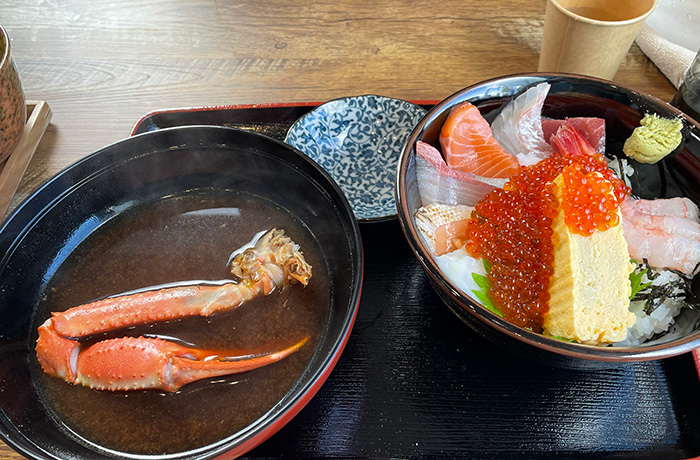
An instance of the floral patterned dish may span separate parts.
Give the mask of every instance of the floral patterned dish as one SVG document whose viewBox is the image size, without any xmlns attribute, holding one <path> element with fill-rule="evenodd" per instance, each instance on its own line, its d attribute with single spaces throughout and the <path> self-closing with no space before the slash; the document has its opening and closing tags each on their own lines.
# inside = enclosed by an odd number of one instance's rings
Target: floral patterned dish
<svg viewBox="0 0 700 460">
<path fill-rule="evenodd" d="M 332 100 L 321 105 L 295 122 L 288 131 L 285 142 L 303 152 L 327 171 L 337 183 L 348 199 L 357 219 L 362 222 L 387 220 L 396 217 L 396 207 L 394 195 L 394 187 L 398 160 L 404 144 L 413 129 L 426 113 L 424 109 L 407 101 L 374 95 L 362 95 Z"/>
</svg>

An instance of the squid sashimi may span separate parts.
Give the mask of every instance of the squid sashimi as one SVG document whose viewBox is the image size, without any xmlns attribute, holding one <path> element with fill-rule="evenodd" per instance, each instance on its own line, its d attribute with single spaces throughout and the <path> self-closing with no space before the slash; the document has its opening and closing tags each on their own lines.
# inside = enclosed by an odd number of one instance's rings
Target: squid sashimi
<svg viewBox="0 0 700 460">
<path fill-rule="evenodd" d="M 675 199 L 633 200 L 628 198 L 621 203 L 623 232 L 628 245 L 629 256 L 638 261 L 646 260 L 649 265 L 656 268 L 665 268 L 677 270 L 689 275 L 694 274 L 700 263 L 700 226 L 697 207 L 688 200 Z"/>
<path fill-rule="evenodd" d="M 477 107 L 468 102 L 464 102 L 451 110 L 442 128 L 440 135 L 440 142 L 447 164 L 453 169 L 486 177 L 499 178 L 508 178 L 515 175 L 519 172 L 519 164 L 517 159 L 503 148 L 495 139 L 488 123 L 482 116 Z"/>
<path fill-rule="evenodd" d="M 542 108 L 550 87 L 549 83 L 540 83 L 506 104 L 491 125 L 494 137 L 507 151 L 516 156 L 520 164 L 524 166 L 532 165 L 550 156 L 554 150 L 545 139 L 542 127 L 541 116 Z"/>
<path fill-rule="evenodd" d="M 474 205 L 496 187 L 502 187 L 506 179 L 483 178 L 469 173 L 465 173 L 449 168 L 439 151 L 433 146 L 419 140 L 416 145 L 416 172 L 419 191 L 423 204 L 440 203 L 450 205 Z"/>
<path fill-rule="evenodd" d="M 544 139 L 548 142 L 557 131 L 568 122 L 572 126 L 577 130 L 598 153 L 605 154 L 605 120 L 601 118 L 589 117 L 573 117 L 564 120 L 560 119 L 542 118 L 541 122 Z"/>
</svg>

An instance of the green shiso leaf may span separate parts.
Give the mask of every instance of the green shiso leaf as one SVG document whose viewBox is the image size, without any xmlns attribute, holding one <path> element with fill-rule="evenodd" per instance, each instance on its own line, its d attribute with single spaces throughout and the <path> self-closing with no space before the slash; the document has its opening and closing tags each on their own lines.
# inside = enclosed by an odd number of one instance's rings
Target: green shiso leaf
<svg viewBox="0 0 700 460">
<path fill-rule="evenodd" d="M 641 283 L 642 278 L 648 271 L 648 267 L 640 270 L 638 269 L 642 267 L 637 267 L 639 268 L 630 273 L 629 277 L 631 286 L 631 291 L 630 300 L 634 299 L 635 296 L 641 291 L 652 285 L 652 283 Z M 634 261 L 631 262 L 635 263 Z"/>
<path fill-rule="evenodd" d="M 485 308 L 497 315 L 503 318 L 503 315 L 495 306 L 485 292 L 473 290 L 474 295 L 478 298 Z"/>
<path fill-rule="evenodd" d="M 490 289 L 490 284 L 488 278 L 482 274 L 472 273 L 473 279 L 479 288 L 481 290 L 472 290 L 472 291 L 486 309 L 503 318 L 503 315 L 493 303 L 491 299 L 489 298 L 488 293 Z M 483 263 L 487 273 L 491 270 L 491 265 L 483 258 Z"/>
<path fill-rule="evenodd" d="M 560 336 L 550 335 L 549 337 L 554 339 L 566 342 L 572 343 L 576 343 L 576 341 L 574 340 L 565 338 Z"/>
<path fill-rule="evenodd" d="M 472 273 L 473 280 L 474 280 L 477 285 L 480 289 L 482 292 L 487 293 L 488 292 L 490 288 L 490 284 L 487 277 L 483 275 L 476 273 Z"/>
</svg>

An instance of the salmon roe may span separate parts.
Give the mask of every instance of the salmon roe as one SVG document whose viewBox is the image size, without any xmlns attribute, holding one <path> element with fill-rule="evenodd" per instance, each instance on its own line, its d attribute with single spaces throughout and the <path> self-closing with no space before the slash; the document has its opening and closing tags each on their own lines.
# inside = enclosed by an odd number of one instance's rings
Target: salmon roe
<svg viewBox="0 0 700 460">
<path fill-rule="evenodd" d="M 616 222 L 612 215 L 616 211 L 620 201 L 629 193 L 629 189 L 608 167 L 602 155 L 594 152 L 583 154 L 554 154 L 532 166 L 522 167 L 519 175 L 511 178 L 502 189 L 496 189 L 477 204 L 467 227 L 469 240 L 465 248 L 472 256 L 485 258 L 492 265 L 488 275 L 490 284 L 489 297 L 509 322 L 540 332 L 549 303 L 548 287 L 553 270 L 552 220 L 556 216 L 558 207 L 554 192 L 554 179 L 567 168 L 564 178 L 567 182 L 566 199 L 570 203 L 571 223 L 578 233 L 590 234 L 594 230 L 612 226 Z M 601 194 L 607 198 L 600 202 Z"/>
<path fill-rule="evenodd" d="M 577 164 L 572 164 L 563 169 L 562 174 L 563 181 L 561 203 L 565 223 L 571 232 L 586 236 L 591 235 L 595 230 L 604 231 L 619 224 L 618 202 L 611 194 L 613 190 L 612 184 L 595 171 L 586 174 L 581 171 Z"/>
</svg>

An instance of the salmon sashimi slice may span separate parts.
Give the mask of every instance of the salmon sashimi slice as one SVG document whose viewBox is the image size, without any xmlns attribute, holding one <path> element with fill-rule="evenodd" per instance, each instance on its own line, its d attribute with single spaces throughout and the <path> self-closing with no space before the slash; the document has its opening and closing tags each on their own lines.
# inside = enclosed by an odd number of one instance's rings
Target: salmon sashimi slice
<svg viewBox="0 0 700 460">
<path fill-rule="evenodd" d="M 440 142 L 447 165 L 456 170 L 485 177 L 496 178 L 509 178 L 519 173 L 519 163 L 516 157 L 506 151 L 493 136 L 490 125 L 482 116 L 477 107 L 467 101 L 452 109 L 443 126 L 440 135 Z"/>
</svg>

